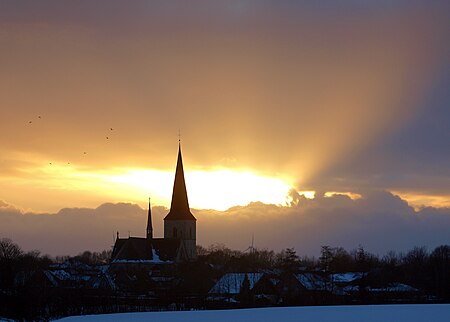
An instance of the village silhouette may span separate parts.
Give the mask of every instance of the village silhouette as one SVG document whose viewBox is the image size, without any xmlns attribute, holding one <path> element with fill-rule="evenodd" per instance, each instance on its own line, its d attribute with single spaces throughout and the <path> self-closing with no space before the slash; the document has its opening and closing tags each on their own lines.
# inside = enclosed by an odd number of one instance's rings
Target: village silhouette
<svg viewBox="0 0 450 322">
<path fill-rule="evenodd" d="M 71 315 L 120 312 L 242 308 L 277 306 L 404 303 L 441 303 L 450 301 L 450 245 L 439 246 L 429 253 L 425 248 L 416 247 L 405 254 L 389 253 L 382 257 L 369 253 L 362 247 L 351 251 L 326 245 L 321 247 L 321 255 L 318 259 L 299 256 L 293 248 L 287 248 L 278 253 L 265 249 L 257 249 L 252 245 L 244 252 L 229 249 L 224 245 L 214 245 L 208 248 L 196 245 L 196 219 L 190 210 L 185 182 L 181 146 L 179 142 L 177 162 L 170 210 L 164 219 L 164 235 L 162 239 L 154 236 L 150 198 L 146 226 L 143 219 L 143 237 L 130 236 L 123 238 L 117 233 L 113 249 L 99 253 L 87 251 L 77 256 L 53 259 L 35 252 L 24 253 L 18 245 L 8 239 L 0 239 L 0 316 L 21 320 L 46 320 Z"/>
</svg>

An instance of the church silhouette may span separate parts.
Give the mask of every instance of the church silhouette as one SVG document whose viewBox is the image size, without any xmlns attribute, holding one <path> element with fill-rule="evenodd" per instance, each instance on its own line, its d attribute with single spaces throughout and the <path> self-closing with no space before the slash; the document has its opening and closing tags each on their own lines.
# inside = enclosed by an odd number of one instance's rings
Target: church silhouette
<svg viewBox="0 0 450 322">
<path fill-rule="evenodd" d="M 190 211 L 188 200 L 183 167 L 181 148 L 181 144 L 179 143 L 178 155 L 170 210 L 164 219 L 164 238 L 153 238 L 153 232 L 150 199 L 148 213 L 146 234 L 146 238 L 138 237 L 119 238 L 118 234 L 117 236 L 111 257 L 111 262 L 116 264 L 123 263 L 170 263 L 196 259 L 196 219 Z"/>
</svg>

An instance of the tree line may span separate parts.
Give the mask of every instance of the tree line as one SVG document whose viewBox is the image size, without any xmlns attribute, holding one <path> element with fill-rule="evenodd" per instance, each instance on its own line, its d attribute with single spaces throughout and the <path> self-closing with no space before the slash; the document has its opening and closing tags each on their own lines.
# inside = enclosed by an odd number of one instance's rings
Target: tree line
<svg viewBox="0 0 450 322">
<path fill-rule="evenodd" d="M 0 316 L 23 320 L 44 320 L 74 314 L 118 312 L 138 310 L 208 308 L 208 292 L 221 277 L 228 273 L 247 273 L 262 272 L 288 281 L 290 276 L 304 272 L 312 272 L 321 276 L 332 276 L 332 274 L 354 272 L 362 273 L 363 278 L 358 285 L 361 291 L 351 298 L 352 303 L 371 303 L 363 292 L 368 286 L 373 287 L 389 285 L 393 283 L 403 283 L 420 290 L 420 296 L 414 300 L 427 303 L 450 302 L 450 245 L 442 245 L 430 250 L 425 247 L 415 247 L 405 253 L 392 251 L 381 256 L 369 252 L 361 246 L 349 251 L 341 247 L 321 246 L 320 256 L 316 257 L 298 255 L 294 248 L 287 248 L 277 252 L 272 250 L 252 248 L 246 251 L 233 250 L 222 244 L 215 244 L 208 247 L 197 246 L 198 257 L 195 261 L 180 263 L 168 267 L 112 269 L 110 263 L 111 250 L 97 252 L 85 251 L 75 256 L 64 256 L 54 257 L 43 255 L 38 251 L 25 252 L 10 239 L 0 239 Z M 92 286 L 85 286 L 83 279 L 68 284 L 46 287 L 36 276 L 46 277 L 44 273 L 52 270 L 61 271 L 64 263 L 95 276 L 105 272 L 105 266 L 111 276 L 115 279 L 116 289 L 104 289 L 100 286 L 94 290 Z M 320 293 L 313 302 L 300 301 L 292 296 L 275 305 L 330 304 L 340 304 Z M 254 305 L 247 275 L 242 284 L 241 293 L 237 299 L 242 307 L 248 307 Z M 161 280 L 159 284 L 149 281 L 150 275 Z"/>
</svg>

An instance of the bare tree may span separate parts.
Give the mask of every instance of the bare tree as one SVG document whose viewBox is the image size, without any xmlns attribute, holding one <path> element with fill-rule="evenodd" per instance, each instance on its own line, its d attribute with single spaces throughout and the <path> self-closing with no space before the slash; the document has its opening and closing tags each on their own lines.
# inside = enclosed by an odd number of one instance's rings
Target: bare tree
<svg viewBox="0 0 450 322">
<path fill-rule="evenodd" d="M 0 261 L 3 260 L 11 260 L 19 258 L 23 253 L 23 252 L 20 247 L 11 240 L 7 238 L 4 238 L 0 240 Z"/>
</svg>

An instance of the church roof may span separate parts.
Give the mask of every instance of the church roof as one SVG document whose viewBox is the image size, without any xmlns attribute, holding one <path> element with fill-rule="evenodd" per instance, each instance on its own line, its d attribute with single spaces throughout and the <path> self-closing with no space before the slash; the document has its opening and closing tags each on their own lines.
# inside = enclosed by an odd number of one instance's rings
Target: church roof
<svg viewBox="0 0 450 322">
<path fill-rule="evenodd" d="M 159 256 L 160 259 L 164 261 L 176 261 L 181 247 L 182 247 L 182 243 L 181 239 L 171 239 L 157 238 L 152 240 L 152 244 L 154 248 L 157 252 Z"/>
<path fill-rule="evenodd" d="M 128 237 L 130 238 L 122 239 L 118 238 L 115 243 L 111 258 L 113 262 L 132 261 L 140 261 L 169 262 L 177 261 L 180 250 L 181 251 L 182 243 L 181 239 L 164 239 L 160 238 L 156 239 L 152 239 L 133 237 Z"/>
<path fill-rule="evenodd" d="M 130 237 L 127 239 L 117 239 L 113 250 L 112 257 L 113 260 L 152 260 L 152 249 L 151 240 L 144 238 Z"/>
<path fill-rule="evenodd" d="M 173 190 L 171 205 L 171 208 L 168 214 L 163 220 L 197 220 L 190 211 L 187 194 L 184 175 L 181 150 L 181 146 L 179 145 L 178 157 L 175 176 Z"/>
</svg>

